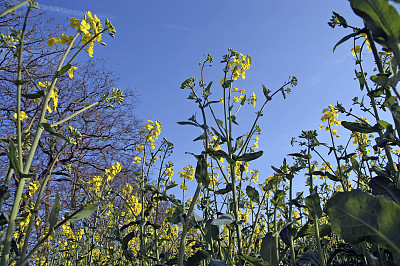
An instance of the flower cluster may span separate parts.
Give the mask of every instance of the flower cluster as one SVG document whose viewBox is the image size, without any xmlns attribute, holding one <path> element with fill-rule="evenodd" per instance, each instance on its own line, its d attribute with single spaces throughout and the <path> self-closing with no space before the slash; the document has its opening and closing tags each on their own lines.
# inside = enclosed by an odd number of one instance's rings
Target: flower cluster
<svg viewBox="0 0 400 266">
<path fill-rule="evenodd" d="M 161 133 L 161 124 L 159 121 L 155 120 L 156 121 L 148 120 L 148 124 L 145 125 L 143 130 L 139 131 L 140 134 L 145 134 L 146 145 L 148 143 L 149 143 L 152 149 L 155 149 L 155 139 L 158 139 L 158 137 Z M 144 150 L 145 146 L 145 145 L 139 144 L 137 148 L 135 149 L 139 152 L 141 152 Z"/>
<path fill-rule="evenodd" d="M 76 28 L 78 33 L 82 36 L 82 45 L 88 46 L 84 51 L 91 57 L 93 57 L 94 42 L 100 42 L 104 45 L 106 44 L 100 41 L 102 40 L 102 34 L 106 29 L 113 38 L 116 31 L 109 20 L 106 20 L 106 26 L 104 30 L 101 22 L 97 15 L 93 15 L 89 10 L 85 15 L 83 21 L 75 18 L 70 18 L 70 26 L 72 29 Z M 60 38 L 52 38 L 47 41 L 47 43 L 51 48 L 55 44 L 67 45 L 71 45 L 72 41 L 74 40 L 74 36 L 69 36 L 63 33 Z M 73 75 L 73 71 L 78 68 L 71 69 L 68 73 L 71 79 Z"/>
<path fill-rule="evenodd" d="M 323 122 L 327 121 L 329 123 L 328 124 L 325 128 L 325 130 L 331 132 L 331 134 L 337 136 L 335 137 L 340 138 L 340 135 L 338 135 L 337 130 L 332 130 L 331 126 L 335 125 L 337 126 L 341 125 L 341 123 L 338 119 L 338 115 L 339 113 L 338 109 L 331 105 L 328 106 L 330 107 L 323 109 L 322 113 L 325 114 L 321 117 L 321 121 Z M 321 123 L 319 129 L 321 130 L 323 126 Z"/>
<path fill-rule="evenodd" d="M 239 76 L 245 79 L 245 71 L 246 71 L 250 68 L 252 61 L 250 56 L 241 54 L 241 53 L 234 52 L 234 54 L 232 57 L 233 60 L 228 62 L 228 66 L 230 71 L 232 72 L 233 78 L 235 81 Z"/>
</svg>

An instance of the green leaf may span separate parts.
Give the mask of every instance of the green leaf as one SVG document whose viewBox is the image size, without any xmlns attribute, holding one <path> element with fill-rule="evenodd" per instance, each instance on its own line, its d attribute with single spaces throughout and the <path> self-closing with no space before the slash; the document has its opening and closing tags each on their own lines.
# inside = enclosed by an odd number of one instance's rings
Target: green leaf
<svg viewBox="0 0 400 266">
<path fill-rule="evenodd" d="M 276 190 L 275 194 L 273 199 L 271 199 L 271 202 L 274 206 L 279 207 L 284 205 L 284 201 L 286 194 L 287 193 L 283 190 Z"/>
<path fill-rule="evenodd" d="M 211 222 L 213 221 L 208 220 L 205 227 L 205 238 L 208 244 L 209 243 L 211 246 L 212 240 L 218 241 L 216 240 L 219 240 L 219 228 L 217 225 L 213 225 Z"/>
<path fill-rule="evenodd" d="M 61 76 L 65 74 L 71 67 L 71 64 L 68 64 L 66 65 L 60 69 L 60 70 L 56 72 L 56 76 Z"/>
<path fill-rule="evenodd" d="M 225 188 L 217 190 L 214 194 L 219 195 L 219 194 L 223 195 L 228 193 L 233 190 L 233 187 L 231 183 L 228 183 Z"/>
<path fill-rule="evenodd" d="M 303 254 L 301 258 L 296 261 L 296 265 L 299 264 L 301 265 L 306 264 L 310 264 L 313 266 L 318 266 L 320 265 L 319 258 L 318 254 L 315 252 L 308 252 L 304 254 Z"/>
<path fill-rule="evenodd" d="M 277 250 L 275 239 L 272 233 L 270 232 L 266 234 L 266 235 L 262 240 L 261 248 L 260 253 L 262 259 L 269 265 L 279 265 L 279 263 L 276 258 Z"/>
<path fill-rule="evenodd" d="M 266 97 L 267 101 L 270 101 L 272 99 L 270 95 L 269 97 L 269 93 L 272 92 L 266 88 L 264 84 L 262 84 L 263 92 L 264 96 Z"/>
<path fill-rule="evenodd" d="M 252 266 L 266 266 L 269 264 L 267 264 L 260 259 L 253 257 L 249 255 L 244 254 L 240 254 L 239 257 L 249 265 Z"/>
<path fill-rule="evenodd" d="M 239 149 L 243 146 L 244 142 L 244 140 L 243 140 L 245 136 L 244 135 L 239 137 L 236 140 L 233 152 L 237 151 Z"/>
<path fill-rule="evenodd" d="M 366 81 L 365 82 L 365 77 L 362 72 L 357 72 L 355 69 L 355 72 L 356 76 L 359 81 L 360 86 L 360 90 L 363 91 L 364 86 Z"/>
<path fill-rule="evenodd" d="M 321 218 L 322 216 L 322 211 L 320 203 L 320 198 L 318 194 L 319 193 L 313 192 L 312 194 L 305 198 L 305 204 L 307 207 L 311 215 L 310 216 L 311 219 L 314 219 L 314 214 L 318 217 L 316 218 Z"/>
<path fill-rule="evenodd" d="M 231 84 L 233 81 L 234 80 L 225 80 L 223 84 L 222 85 L 223 88 L 229 88 Z"/>
<path fill-rule="evenodd" d="M 186 265 L 191 265 L 196 266 L 200 265 L 201 262 L 209 258 L 209 257 L 208 253 L 202 250 L 198 250 L 195 254 L 188 258 Z"/>
<path fill-rule="evenodd" d="M 139 225 L 143 222 L 140 220 L 134 220 L 136 221 L 132 221 L 127 224 L 124 225 L 119 229 L 121 232 L 125 229 L 135 225 Z"/>
<path fill-rule="evenodd" d="M 259 151 L 257 152 L 244 154 L 240 156 L 235 160 L 240 161 L 248 162 L 256 159 L 262 156 L 263 155 L 263 151 Z"/>
<path fill-rule="evenodd" d="M 392 201 L 387 201 L 381 197 L 374 196 L 360 190 L 353 190 L 349 192 L 336 193 L 332 198 L 327 201 L 326 207 L 332 226 L 332 231 L 349 243 L 358 243 L 362 241 L 367 241 L 388 249 L 391 251 L 398 265 L 400 261 L 400 229 L 399 225 L 400 217 L 400 206 Z"/>
<path fill-rule="evenodd" d="M 218 150 L 216 151 L 210 148 L 207 148 L 206 153 L 210 155 L 213 159 L 218 160 L 221 158 L 224 158 L 230 164 L 234 164 L 235 162 L 235 161 L 231 159 L 227 153 L 222 150 Z"/>
<path fill-rule="evenodd" d="M 41 123 L 40 125 L 44 130 L 52 135 L 60 138 L 68 142 L 69 142 L 67 138 L 61 134 L 54 131 L 53 130 L 50 124 L 46 123 Z"/>
<path fill-rule="evenodd" d="M 379 74 L 375 75 L 370 77 L 370 78 L 373 82 L 379 86 L 386 86 L 388 84 L 389 80 L 388 75 L 386 74 Z"/>
<path fill-rule="evenodd" d="M 254 202 L 259 203 L 260 198 L 259 196 L 259 192 L 254 188 L 248 185 L 246 188 L 246 192 L 250 199 Z"/>
<path fill-rule="evenodd" d="M 321 224 L 323 225 L 319 225 L 319 233 L 320 237 L 323 237 L 328 235 L 331 234 L 332 230 L 330 225 L 326 224 Z M 315 225 L 311 225 L 307 228 L 306 233 L 306 235 L 308 235 L 316 237 L 315 230 Z"/>
<path fill-rule="evenodd" d="M 14 170 L 18 175 L 22 172 L 19 166 L 18 160 L 17 158 L 16 149 L 13 141 L 11 139 L 7 142 L 9 142 L 8 151 L 7 155 L 10 161 L 10 165 L 13 170 L 14 168 Z"/>
<path fill-rule="evenodd" d="M 369 185 L 372 190 L 373 195 L 379 196 L 383 196 L 384 198 L 385 199 L 389 201 L 393 201 L 400 205 L 400 191 L 393 182 L 389 179 L 385 177 L 381 176 L 376 176 L 370 180 Z"/>
<path fill-rule="evenodd" d="M 102 98 L 101 96 L 100 102 L 103 103 L 104 103 L 107 98 L 109 94 L 109 92 L 107 92 Z"/>
<path fill-rule="evenodd" d="M 351 38 L 352 38 L 361 34 L 361 33 L 365 33 L 367 31 L 364 29 L 362 29 L 350 34 L 344 37 L 337 43 L 336 44 L 333 49 L 333 53 L 337 47 L 338 46 L 343 43 L 350 39 Z"/>
<path fill-rule="evenodd" d="M 193 122 L 187 121 L 179 121 L 181 122 L 176 122 L 180 125 L 192 125 L 198 127 L 202 127 L 198 124 Z"/>
<path fill-rule="evenodd" d="M 169 211 L 166 217 L 166 221 L 167 221 L 173 224 L 179 224 L 181 221 L 181 217 L 180 219 L 182 212 L 183 214 L 183 206 L 181 205 L 177 205 L 179 206 L 171 206 Z"/>
<path fill-rule="evenodd" d="M 399 45 L 400 35 L 400 17 L 397 11 L 393 6 L 389 4 L 388 0 L 350 0 L 351 6 L 354 12 L 363 19 L 365 24 L 372 32 L 374 40 L 386 48 L 394 52 L 396 59 L 397 63 L 400 63 Z"/>
<path fill-rule="evenodd" d="M 203 185 L 203 187 L 207 187 L 209 185 L 210 181 L 210 179 L 207 170 L 207 162 L 204 156 L 200 156 L 197 161 L 197 165 L 195 171 L 195 177 L 197 182 Z"/>
<path fill-rule="evenodd" d="M 224 225 L 233 223 L 235 221 L 234 214 L 230 213 L 226 214 L 223 214 L 221 215 L 216 219 L 211 222 L 212 225 L 222 226 Z"/>
<path fill-rule="evenodd" d="M 41 90 L 35 93 L 29 94 L 21 94 L 21 96 L 22 96 L 29 99 L 35 99 L 40 98 L 44 96 L 44 90 Z"/>
<path fill-rule="evenodd" d="M 51 230 L 56 226 L 59 213 L 60 206 L 59 199 L 59 195 L 57 192 L 55 199 L 54 204 L 49 217 L 49 222 L 50 228 Z"/>
<path fill-rule="evenodd" d="M 356 123 L 352 122 L 342 121 L 341 124 L 344 127 L 349 130 L 353 132 L 368 133 L 379 132 L 380 129 L 376 126 L 373 127 L 367 124 L 363 123 Z"/>
<path fill-rule="evenodd" d="M 123 238 L 122 243 L 122 247 L 124 250 L 128 250 L 128 245 L 130 240 L 136 236 L 136 231 L 133 231 L 129 233 Z"/>
<path fill-rule="evenodd" d="M 86 204 L 84 207 L 76 211 L 71 214 L 67 214 L 63 217 L 65 217 L 65 220 L 70 220 L 68 221 L 73 222 L 77 220 L 82 219 L 87 217 L 95 211 L 97 210 L 98 205 L 96 204 Z"/>
<path fill-rule="evenodd" d="M 232 115 L 233 116 L 228 117 L 228 121 L 229 120 L 236 125 L 240 125 L 236 122 L 236 116 Z"/>
</svg>

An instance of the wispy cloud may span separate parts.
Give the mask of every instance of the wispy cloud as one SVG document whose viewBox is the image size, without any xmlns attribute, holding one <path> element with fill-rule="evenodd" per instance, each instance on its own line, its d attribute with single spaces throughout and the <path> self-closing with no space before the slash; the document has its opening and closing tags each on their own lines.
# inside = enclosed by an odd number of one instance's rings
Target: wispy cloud
<svg viewBox="0 0 400 266">
<path fill-rule="evenodd" d="M 47 11 L 51 12 L 55 12 L 69 16 L 77 16 L 81 17 L 84 16 L 85 12 L 79 10 L 69 9 L 61 7 L 48 5 L 40 4 L 40 7 Z"/>
<path fill-rule="evenodd" d="M 186 31 L 190 31 L 190 29 L 186 27 L 173 24 L 164 24 L 163 27 L 164 28 L 176 30 Z"/>
<path fill-rule="evenodd" d="M 61 14 L 63 14 L 67 16 L 82 17 L 84 16 L 86 12 L 79 10 L 65 8 L 63 7 L 55 6 L 40 4 L 40 7 L 45 10 L 49 12 L 55 12 Z M 107 15 L 100 13 L 96 13 L 97 16 L 102 19 L 108 18 L 111 19 L 116 19 L 117 17 L 113 15 Z"/>
</svg>

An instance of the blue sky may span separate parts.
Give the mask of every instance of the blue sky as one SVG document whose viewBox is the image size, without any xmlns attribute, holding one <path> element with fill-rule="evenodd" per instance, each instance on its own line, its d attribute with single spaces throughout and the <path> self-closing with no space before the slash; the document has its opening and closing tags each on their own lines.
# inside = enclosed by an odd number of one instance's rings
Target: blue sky
<svg viewBox="0 0 400 266">
<path fill-rule="evenodd" d="M 102 21 L 109 18 L 117 30 L 115 39 L 105 38 L 106 47 L 96 46 L 94 56 L 108 59 L 110 65 L 120 76 L 119 89 L 132 88 L 139 93 L 141 102 L 134 114 L 143 119 L 160 120 L 163 126 L 162 135 L 175 144 L 175 151 L 171 159 L 175 162 L 176 182 L 181 183 L 178 173 L 185 164 L 195 164 L 194 158 L 183 153 L 188 152 L 198 153 L 202 150 L 201 143 L 192 143 L 193 139 L 199 135 L 199 131 L 194 127 L 180 126 L 175 122 L 185 120 L 198 110 L 193 102 L 186 100 L 188 92 L 179 89 L 182 82 L 192 76 L 199 77 L 200 71 L 198 63 L 203 60 L 203 54 L 210 53 L 214 58 L 214 66 L 206 71 L 205 81 L 214 80 L 215 99 L 219 99 L 221 90 L 219 82 L 223 74 L 220 58 L 230 47 L 253 58 L 253 64 L 246 74 L 246 79 L 238 82 L 236 86 L 262 98 L 262 84 L 272 91 L 278 88 L 292 75 L 298 78 L 299 84 L 285 101 L 279 94 L 267 108 L 259 123 L 263 131 L 259 145 L 264 154 L 254 165 L 260 172 L 260 182 L 273 173 L 270 165 L 279 166 L 285 156 L 299 150 L 290 146 L 291 137 L 300 135 L 302 130 L 318 129 L 323 108 L 338 101 L 350 107 L 352 98 L 360 94 L 358 82 L 354 80 L 354 62 L 350 50 L 352 46 L 351 41 L 342 45 L 333 53 L 332 48 L 342 37 L 351 32 L 342 28 L 332 29 L 327 24 L 333 11 L 340 13 L 351 25 L 362 26 L 362 21 L 352 11 L 348 1 L 295 0 L 279 1 L 266 1 L 256 0 L 244 1 L 232 0 L 178 1 L 174 0 L 152 1 L 121 0 L 111 1 L 94 0 L 76 1 L 56 1 L 44 0 L 39 2 L 49 15 L 63 21 L 72 16 L 80 19 L 87 10 L 99 15 Z M 244 132 L 257 109 L 246 105 L 247 112 L 240 113 L 238 121 L 241 126 L 236 136 Z M 295 178 L 298 189 L 302 189 L 303 176 Z"/>
</svg>

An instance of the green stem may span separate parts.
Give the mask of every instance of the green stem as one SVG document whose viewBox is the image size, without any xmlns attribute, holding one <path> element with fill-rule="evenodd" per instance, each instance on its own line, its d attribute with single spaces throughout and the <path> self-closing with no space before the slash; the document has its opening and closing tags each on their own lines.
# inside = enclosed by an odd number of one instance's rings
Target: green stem
<svg viewBox="0 0 400 266">
<path fill-rule="evenodd" d="M 21 252 L 20 259 L 21 260 L 23 259 L 27 251 L 29 240 L 29 239 L 33 225 L 35 219 L 41 203 L 42 197 L 48 182 L 51 176 L 51 173 L 54 167 L 57 162 L 59 157 L 64 149 L 67 145 L 69 143 L 65 143 L 57 154 L 56 159 L 55 157 L 49 169 L 45 179 L 41 186 L 34 208 L 31 212 L 31 215 L 29 223 L 26 234 L 25 233 L 24 244 Z"/>
</svg>

